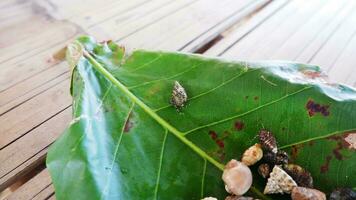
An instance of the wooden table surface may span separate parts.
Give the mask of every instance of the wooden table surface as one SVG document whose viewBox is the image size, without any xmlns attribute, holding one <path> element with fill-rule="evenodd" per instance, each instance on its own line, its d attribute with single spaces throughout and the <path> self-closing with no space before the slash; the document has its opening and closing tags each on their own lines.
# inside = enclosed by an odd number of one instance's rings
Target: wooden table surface
<svg viewBox="0 0 356 200">
<path fill-rule="evenodd" d="M 44 163 L 48 148 L 62 132 L 71 119 L 71 98 L 69 94 L 69 80 L 70 74 L 68 65 L 54 54 L 79 35 L 90 34 L 100 40 L 114 40 L 130 49 L 139 48 L 192 52 L 238 60 L 288 60 L 318 65 L 329 74 L 330 80 L 356 86 L 356 1 L 340 0 L 297 0 L 293 1 L 283 0 L 258 0 L 254 1 L 240 0 L 116 0 L 34 0 L 30 1 L 18 0 L 1 0 L 0 5 L 0 199 L 54 199 L 54 189 Z"/>
</svg>

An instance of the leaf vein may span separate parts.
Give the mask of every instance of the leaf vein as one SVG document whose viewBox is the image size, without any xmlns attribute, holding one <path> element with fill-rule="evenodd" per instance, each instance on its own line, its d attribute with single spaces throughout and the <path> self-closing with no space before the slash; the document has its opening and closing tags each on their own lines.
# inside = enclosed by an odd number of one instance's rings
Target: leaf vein
<svg viewBox="0 0 356 200">
<path fill-rule="evenodd" d="M 165 147 L 166 139 L 168 134 L 168 130 L 166 129 L 165 128 L 165 133 L 164 138 L 163 140 L 160 154 L 159 163 L 158 171 L 156 180 L 156 184 L 154 194 L 154 199 L 157 199 L 159 183 L 160 181 L 161 170 L 163 161 L 163 156 Z"/>
<path fill-rule="evenodd" d="M 210 93 L 220 88 L 236 79 L 248 73 L 258 70 L 259 69 L 250 69 L 252 70 L 245 71 L 234 76 L 228 80 L 224 82 L 223 82 L 215 87 L 190 98 L 188 98 L 188 101 L 190 101 L 197 98 L 201 97 Z M 171 105 L 167 105 L 162 107 L 161 107 L 154 110 L 156 112 L 161 110 L 173 106 Z"/>
<path fill-rule="evenodd" d="M 204 63 L 199 63 L 201 64 L 194 65 L 188 68 L 188 69 L 171 76 L 164 78 L 148 81 L 143 83 L 131 86 L 128 86 L 129 89 L 133 89 L 139 87 L 150 84 L 151 83 L 158 82 L 163 80 L 167 80 L 177 77 L 194 69 L 203 64 Z"/>
<path fill-rule="evenodd" d="M 184 136 L 195 131 L 208 127 L 222 123 L 236 118 L 244 116 L 258 110 L 270 105 L 274 104 L 287 98 L 294 95 L 304 91 L 313 87 L 309 86 L 306 86 L 308 87 L 305 87 L 292 93 L 285 95 L 275 100 L 262 105 L 247 111 L 243 113 L 232 116 L 229 117 L 224 119 L 213 122 L 194 128 L 183 133 Z"/>
<path fill-rule="evenodd" d="M 204 163 L 203 172 L 201 184 L 201 199 L 205 198 L 204 197 L 204 191 L 205 177 L 206 173 L 207 161 L 208 160 L 204 159 Z"/>
<path fill-rule="evenodd" d="M 111 176 L 114 165 L 118 152 L 119 147 L 121 143 L 122 138 L 125 127 L 125 124 L 129 118 L 135 104 L 136 103 L 132 103 L 129 109 L 128 113 L 125 118 L 124 122 L 121 129 L 120 135 L 115 148 L 114 156 L 111 163 L 108 174 L 107 175 L 107 180 L 102 193 L 100 199 L 103 199 L 108 191 L 110 184 Z"/>
</svg>

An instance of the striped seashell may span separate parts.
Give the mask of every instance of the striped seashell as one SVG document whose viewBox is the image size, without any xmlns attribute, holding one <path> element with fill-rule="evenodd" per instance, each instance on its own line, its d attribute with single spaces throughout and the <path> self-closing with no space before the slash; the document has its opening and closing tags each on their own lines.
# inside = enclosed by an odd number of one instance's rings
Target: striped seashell
<svg viewBox="0 0 356 200">
<path fill-rule="evenodd" d="M 282 194 L 287 193 L 291 193 L 292 189 L 297 186 L 296 182 L 280 167 L 276 165 L 273 169 L 271 173 L 270 172 L 270 176 L 268 179 L 267 184 L 264 190 L 264 194 L 274 194 L 278 193 Z"/>
<path fill-rule="evenodd" d="M 272 133 L 269 131 L 265 130 L 261 130 L 259 133 L 259 137 L 260 143 L 264 149 L 265 149 L 274 153 L 275 155 L 277 152 L 277 145 L 276 140 Z"/>
</svg>

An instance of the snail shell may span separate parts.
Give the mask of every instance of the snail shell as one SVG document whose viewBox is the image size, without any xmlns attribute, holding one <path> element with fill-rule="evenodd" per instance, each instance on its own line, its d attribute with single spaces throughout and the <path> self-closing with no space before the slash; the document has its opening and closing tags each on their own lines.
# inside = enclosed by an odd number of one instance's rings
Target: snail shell
<svg viewBox="0 0 356 200">
<path fill-rule="evenodd" d="M 296 187 L 297 185 L 295 181 L 280 167 L 276 165 L 273 169 L 271 173 L 270 172 L 270 176 L 268 179 L 267 184 L 264 190 L 264 194 L 274 194 L 279 193 L 283 194 L 285 193 L 289 193 L 292 191 L 293 187 Z"/>
<path fill-rule="evenodd" d="M 250 166 L 254 164 L 260 160 L 263 156 L 263 152 L 260 144 L 255 144 L 249 148 L 244 152 L 242 157 L 241 162 L 248 166 Z"/>
<path fill-rule="evenodd" d="M 311 175 L 308 171 L 304 169 L 301 166 L 294 164 L 283 165 L 284 170 L 293 178 L 298 185 L 298 186 L 310 188 L 313 188 L 313 179 Z"/>
<path fill-rule="evenodd" d="M 261 164 L 258 168 L 258 173 L 264 178 L 270 177 L 269 176 L 269 175 L 271 171 L 271 166 L 270 168 L 269 164 L 265 163 L 263 164 Z"/>
</svg>

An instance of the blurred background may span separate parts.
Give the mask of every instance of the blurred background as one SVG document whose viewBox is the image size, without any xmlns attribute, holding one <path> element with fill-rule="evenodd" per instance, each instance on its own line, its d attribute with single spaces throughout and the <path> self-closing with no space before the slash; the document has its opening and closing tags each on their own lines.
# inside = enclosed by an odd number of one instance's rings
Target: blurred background
<svg viewBox="0 0 356 200">
<path fill-rule="evenodd" d="M 356 86 L 356 1 L 348 0 L 233 0 L 85 0 L 0 0 L 0 192 L 0 199 L 52 199 L 54 191 L 44 163 L 47 149 L 60 134 L 71 118 L 71 99 L 68 91 L 70 74 L 68 65 L 59 58 L 58 51 L 79 35 L 88 34 L 93 36 L 99 41 L 113 40 L 129 49 L 140 48 L 198 53 L 238 60 L 287 60 L 318 65 L 329 75 L 331 81 Z"/>
</svg>

